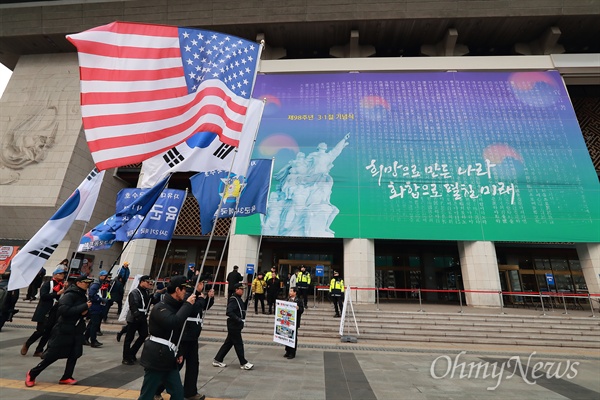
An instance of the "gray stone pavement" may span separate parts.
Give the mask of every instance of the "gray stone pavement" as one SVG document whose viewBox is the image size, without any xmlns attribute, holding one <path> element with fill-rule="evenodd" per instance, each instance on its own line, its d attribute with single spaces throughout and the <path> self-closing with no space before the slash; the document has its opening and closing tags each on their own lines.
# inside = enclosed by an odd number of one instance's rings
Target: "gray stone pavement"
<svg viewBox="0 0 600 400">
<path fill-rule="evenodd" d="M 300 329 L 300 346 L 295 360 L 283 359 L 283 347 L 271 342 L 269 337 L 244 335 L 246 358 L 256 366 L 252 371 L 241 371 L 233 350 L 226 357 L 227 369 L 214 368 L 210 364 L 224 338 L 223 333 L 201 336 L 199 390 L 209 398 L 228 399 L 277 399 L 286 398 L 336 400 L 439 399 L 600 399 L 600 352 L 592 350 L 474 345 L 417 343 L 407 344 L 372 342 L 360 340 L 356 343 L 341 343 L 338 338 L 313 340 L 303 337 Z M 26 388 L 23 383 L 26 371 L 35 365 L 40 359 L 19 354 L 20 347 L 33 329 L 10 323 L 0 332 L 0 399 L 91 399 L 136 398 L 142 383 L 143 369 L 139 366 L 125 366 L 120 363 L 122 345 L 108 329 L 100 339 L 105 345 L 100 349 L 84 348 L 84 355 L 78 362 L 74 375 L 80 384 L 71 387 L 56 385 L 64 367 L 64 360 L 60 360 L 40 375 L 34 388 Z"/>
</svg>

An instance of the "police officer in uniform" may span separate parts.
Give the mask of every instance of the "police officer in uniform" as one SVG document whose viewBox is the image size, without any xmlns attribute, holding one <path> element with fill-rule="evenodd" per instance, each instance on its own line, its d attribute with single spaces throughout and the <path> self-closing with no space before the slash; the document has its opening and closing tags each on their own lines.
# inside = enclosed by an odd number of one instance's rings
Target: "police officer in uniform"
<svg viewBox="0 0 600 400">
<path fill-rule="evenodd" d="M 140 277 L 138 286 L 129 293 L 128 298 L 129 311 L 126 320 L 127 321 L 126 332 L 123 349 L 123 358 L 122 363 L 126 365 L 134 365 L 137 359 L 136 354 L 143 344 L 148 335 L 147 313 L 151 299 L 149 291 L 153 283 L 149 275 L 144 275 Z M 136 332 L 139 334 L 138 339 L 132 344 Z"/>
<path fill-rule="evenodd" d="M 306 272 L 306 267 L 301 265 L 301 269 L 297 276 L 297 280 L 296 282 L 298 294 L 299 297 L 303 298 L 304 308 L 308 308 L 308 295 L 309 287 L 311 282 L 311 278 L 310 274 Z"/>
<path fill-rule="evenodd" d="M 333 278 L 330 283 L 330 296 L 335 308 L 335 313 L 334 318 L 338 318 L 341 317 L 341 313 L 344 296 L 344 281 L 340 278 L 338 270 L 333 272 Z"/>
<path fill-rule="evenodd" d="M 157 389 L 161 383 L 165 386 L 172 399 L 180 400 L 184 398 L 183 386 L 179 374 L 178 364 L 182 362 L 183 357 L 178 355 L 177 342 L 186 319 L 191 316 L 196 298 L 196 294 L 192 294 L 184 301 L 188 286 L 185 276 L 176 276 L 171 279 L 167 288 L 167 293 L 162 300 L 152 309 L 149 319 L 149 328 L 150 336 L 144 345 L 140 360 L 140 364 L 144 367 L 144 379 L 138 400 L 153 400 Z"/>
<path fill-rule="evenodd" d="M 200 280 L 196 286 L 195 291 L 196 299 L 191 316 L 187 318 L 180 344 L 178 349 L 179 355 L 183 357 L 183 362 L 177 367 L 181 370 L 185 361 L 186 368 L 184 380 L 184 396 L 186 400 L 201 400 L 206 399 L 204 395 L 198 394 L 197 384 L 199 369 L 198 342 L 202 329 L 204 312 L 212 307 L 214 303 L 214 289 L 209 290 L 206 295 L 204 292 L 205 281 Z M 190 288 L 197 282 L 192 280 L 187 283 L 191 286 L 186 295 L 186 300 L 194 291 Z M 156 398 L 161 397 L 160 395 L 165 387 L 161 385 L 156 393 Z"/>
</svg>

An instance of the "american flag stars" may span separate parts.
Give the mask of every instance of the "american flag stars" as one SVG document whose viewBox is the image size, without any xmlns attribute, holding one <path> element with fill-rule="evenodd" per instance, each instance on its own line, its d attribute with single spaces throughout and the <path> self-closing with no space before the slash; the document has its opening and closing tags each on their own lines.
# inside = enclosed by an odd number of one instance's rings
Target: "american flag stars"
<svg viewBox="0 0 600 400">
<path fill-rule="evenodd" d="M 222 81 L 233 92 L 239 96 L 246 98 L 250 97 L 253 82 L 256 71 L 260 48 L 258 44 L 232 36 L 215 32 L 184 28 L 180 28 L 180 44 L 187 86 L 190 93 L 197 91 L 201 83 L 209 79 L 216 79 Z"/>
</svg>

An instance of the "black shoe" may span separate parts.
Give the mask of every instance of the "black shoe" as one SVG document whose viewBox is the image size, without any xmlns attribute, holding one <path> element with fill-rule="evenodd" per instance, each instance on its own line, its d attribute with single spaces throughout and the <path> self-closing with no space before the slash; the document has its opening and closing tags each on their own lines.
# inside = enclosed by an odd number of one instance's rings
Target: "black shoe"
<svg viewBox="0 0 600 400">
<path fill-rule="evenodd" d="M 97 336 L 103 336 L 103 333 L 99 331 L 98 333 L 97 331 Z"/>
<path fill-rule="evenodd" d="M 287 353 L 282 357 L 287 358 L 291 355 Z"/>
<path fill-rule="evenodd" d="M 101 342 L 97 341 L 95 343 L 94 341 L 91 345 L 92 348 L 97 348 L 102 347 L 103 344 Z"/>
<path fill-rule="evenodd" d="M 89 340 L 87 338 L 83 343 L 84 346 L 90 346 L 91 344 Z"/>
<path fill-rule="evenodd" d="M 116 334 L 116 338 L 119 343 L 123 334 L 123 332 L 119 332 Z"/>
<path fill-rule="evenodd" d="M 290 355 L 287 357 L 285 357 L 289 360 L 296 358 L 295 357 L 295 355 Z"/>
<path fill-rule="evenodd" d="M 127 365 L 135 365 L 135 362 L 133 360 L 129 359 L 123 359 L 122 362 L 122 364 Z"/>
</svg>

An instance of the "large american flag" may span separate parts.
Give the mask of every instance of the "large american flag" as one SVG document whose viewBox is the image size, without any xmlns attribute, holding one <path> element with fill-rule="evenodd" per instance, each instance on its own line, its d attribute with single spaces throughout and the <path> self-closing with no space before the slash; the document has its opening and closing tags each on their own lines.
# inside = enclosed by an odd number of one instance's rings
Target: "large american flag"
<svg viewBox="0 0 600 400">
<path fill-rule="evenodd" d="M 80 67 L 82 118 L 87 140 L 93 158 L 99 170 L 137 163 L 170 149 L 197 132 L 212 132 L 218 135 L 223 143 L 238 146 L 260 58 L 261 45 L 233 36 L 211 31 L 168 26 L 115 22 L 66 37 L 77 47 Z"/>
</svg>

